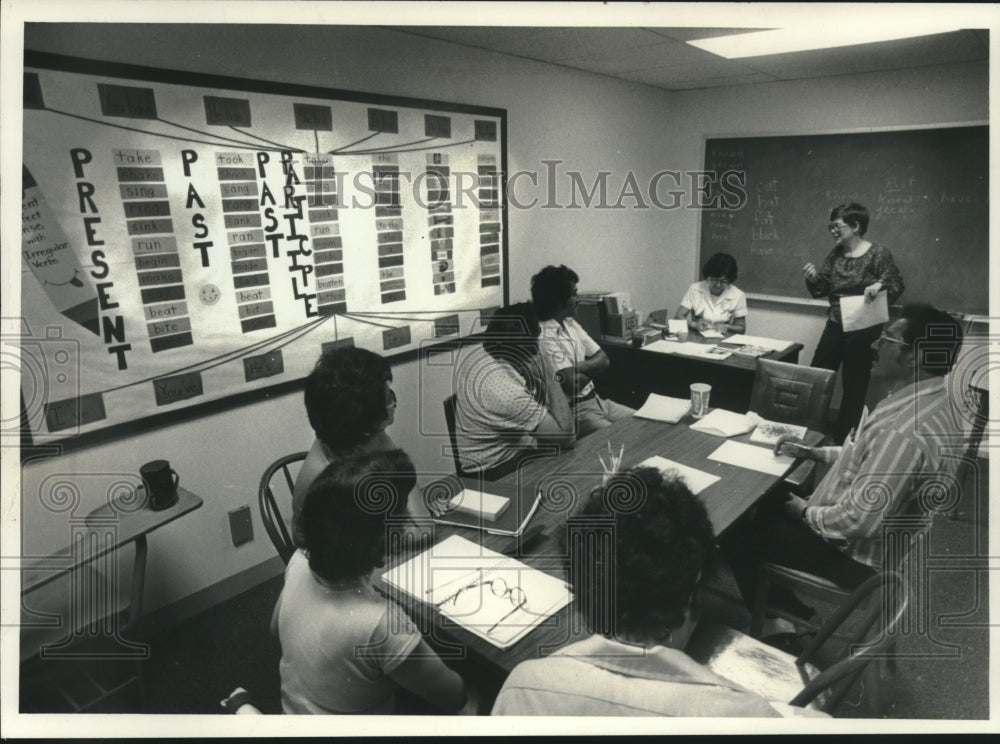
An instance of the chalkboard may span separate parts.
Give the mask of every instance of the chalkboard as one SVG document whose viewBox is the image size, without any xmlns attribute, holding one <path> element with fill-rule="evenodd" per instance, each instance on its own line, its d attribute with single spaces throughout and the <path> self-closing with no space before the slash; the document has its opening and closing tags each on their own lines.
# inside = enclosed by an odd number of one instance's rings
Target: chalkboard
<svg viewBox="0 0 1000 744">
<path fill-rule="evenodd" d="M 259 398 L 304 378 L 324 349 L 346 345 L 368 348 L 390 357 L 481 332 L 481 315 L 506 301 L 506 221 L 504 199 L 506 112 L 500 109 L 114 64 L 29 52 L 25 58 L 21 270 L 22 304 L 21 374 L 24 420 L 34 442 L 79 440 L 104 429 L 139 428 L 152 417 L 171 418 L 194 407 Z"/>
<path fill-rule="evenodd" d="M 819 267 L 835 244 L 827 228 L 830 209 L 839 204 L 854 201 L 868 207 L 871 219 L 865 238 L 889 248 L 907 286 L 899 303 L 925 301 L 950 311 L 982 315 L 988 314 L 988 126 L 960 127 L 844 134 L 714 139 L 706 140 L 705 170 L 717 174 L 712 181 L 725 189 L 702 215 L 700 248 L 702 262 L 715 252 L 727 252 L 737 259 L 739 270 L 738 286 L 746 292 L 794 298 L 809 298 L 800 269 L 810 260 Z"/>
</svg>

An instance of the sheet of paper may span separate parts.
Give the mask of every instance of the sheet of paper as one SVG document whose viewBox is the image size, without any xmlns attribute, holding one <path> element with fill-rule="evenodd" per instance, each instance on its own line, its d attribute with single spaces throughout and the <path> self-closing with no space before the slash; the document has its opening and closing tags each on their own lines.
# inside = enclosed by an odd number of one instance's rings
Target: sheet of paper
<svg viewBox="0 0 1000 744">
<path fill-rule="evenodd" d="M 677 348 L 683 345 L 679 342 L 662 339 L 642 347 L 642 351 L 648 351 L 671 354 L 676 352 Z"/>
<path fill-rule="evenodd" d="M 732 336 L 726 339 L 726 344 L 743 345 L 760 346 L 777 351 L 783 350 L 794 343 L 791 341 L 757 336 L 745 335 L 741 334 Z"/>
<path fill-rule="evenodd" d="M 718 331 L 710 329 L 700 330 L 699 332 L 704 338 L 713 339 L 723 338 L 724 334 Z"/>
<path fill-rule="evenodd" d="M 842 297 L 840 301 L 843 328 L 845 332 L 859 330 L 887 322 L 889 318 L 886 292 L 882 291 L 877 294 L 875 299 L 866 303 L 864 295 L 848 296 Z"/>
<path fill-rule="evenodd" d="M 768 474 L 778 476 L 784 475 L 794 462 L 796 458 L 786 455 L 775 456 L 772 450 L 766 448 L 728 440 L 709 455 L 709 459 Z"/>
<path fill-rule="evenodd" d="M 678 423 L 691 409 L 691 400 L 664 396 L 651 392 L 642 407 L 635 412 L 634 416 L 669 423 Z"/>
<path fill-rule="evenodd" d="M 701 358 L 721 360 L 727 358 L 732 355 L 732 352 L 721 347 L 694 342 L 686 342 L 677 345 L 674 353 Z"/>
<path fill-rule="evenodd" d="M 687 333 L 689 329 L 688 330 L 687 320 L 682 318 L 683 319 L 668 319 L 668 330 L 671 335 L 674 335 L 682 333 Z"/>
<path fill-rule="evenodd" d="M 699 493 L 719 480 L 719 477 L 659 456 L 653 456 L 641 462 L 640 466 L 654 467 L 664 473 L 671 471 L 676 471 L 695 495 Z"/>
<path fill-rule="evenodd" d="M 756 419 L 757 425 L 750 437 L 751 442 L 774 445 L 781 436 L 789 436 L 800 440 L 807 434 L 807 427 L 771 421 L 764 419 L 754 412 L 749 412 L 747 416 Z"/>
</svg>

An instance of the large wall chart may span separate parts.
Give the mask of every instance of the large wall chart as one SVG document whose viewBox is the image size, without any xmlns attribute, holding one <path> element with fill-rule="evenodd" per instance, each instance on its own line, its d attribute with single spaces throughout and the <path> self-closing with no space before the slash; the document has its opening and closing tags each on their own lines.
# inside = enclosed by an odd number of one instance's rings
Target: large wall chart
<svg viewBox="0 0 1000 744">
<path fill-rule="evenodd" d="M 22 344 L 22 391 L 26 423 L 35 441 L 59 440 L 303 378 L 329 345 L 355 344 L 389 356 L 480 330 L 480 313 L 506 302 L 506 242 L 504 192 L 506 113 L 502 110 L 110 64 L 28 52 L 25 63 L 22 228 L 22 312 L 31 340 Z"/>
</svg>

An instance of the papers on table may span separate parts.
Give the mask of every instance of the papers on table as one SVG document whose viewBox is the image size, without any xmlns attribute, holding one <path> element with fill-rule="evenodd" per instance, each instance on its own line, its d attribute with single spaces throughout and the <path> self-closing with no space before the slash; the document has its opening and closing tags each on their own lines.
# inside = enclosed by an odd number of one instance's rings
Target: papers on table
<svg viewBox="0 0 1000 744">
<path fill-rule="evenodd" d="M 790 436 L 796 439 L 803 439 L 807 432 L 807 427 L 770 421 L 763 418 L 751 411 L 747 416 L 755 419 L 757 424 L 750 438 L 751 442 L 774 445 L 781 436 Z"/>
<path fill-rule="evenodd" d="M 723 338 L 724 334 L 718 331 L 711 329 L 705 329 L 698 332 L 705 338 L 714 339 Z"/>
<path fill-rule="evenodd" d="M 678 342 L 664 339 L 642 347 L 642 351 L 651 351 L 661 353 L 686 355 L 701 358 L 721 360 L 727 358 L 733 353 L 729 350 L 724 348 L 696 342 Z"/>
<path fill-rule="evenodd" d="M 689 332 L 688 331 L 687 319 L 668 319 L 668 332 L 672 335 L 676 335 Z"/>
<path fill-rule="evenodd" d="M 642 407 L 635 412 L 633 416 L 670 423 L 678 423 L 691 409 L 691 400 L 664 396 L 651 392 Z"/>
<path fill-rule="evenodd" d="M 686 482 L 692 493 L 697 494 L 718 481 L 719 477 L 673 461 L 659 456 L 653 456 L 641 462 L 638 466 L 646 466 L 655 468 L 664 473 L 675 471 Z"/>
<path fill-rule="evenodd" d="M 889 321 L 886 291 L 882 291 L 877 294 L 875 299 L 869 302 L 865 298 L 865 294 L 841 297 L 840 302 L 843 330 L 847 332 L 859 330 Z"/>
<path fill-rule="evenodd" d="M 690 429 L 722 437 L 736 436 L 751 431 L 757 424 L 758 419 L 747 414 L 738 414 L 724 409 L 716 408 L 701 419 L 690 425 Z"/>
<path fill-rule="evenodd" d="M 788 340 L 783 340 L 764 337 L 741 334 L 732 336 L 726 339 L 726 344 L 758 346 L 777 351 L 781 351 L 794 343 Z"/>
<path fill-rule="evenodd" d="M 781 476 L 785 474 L 795 461 L 795 458 L 787 455 L 774 455 L 772 450 L 756 446 L 728 440 L 708 456 L 709 459 L 776 476 Z"/>
<path fill-rule="evenodd" d="M 514 559 L 484 548 L 460 536 L 454 535 L 382 575 L 383 581 L 420 601 L 435 607 L 441 614 L 460 626 L 500 648 L 507 648 L 529 633 L 532 629 L 570 603 L 574 599 L 565 582 Z"/>
</svg>

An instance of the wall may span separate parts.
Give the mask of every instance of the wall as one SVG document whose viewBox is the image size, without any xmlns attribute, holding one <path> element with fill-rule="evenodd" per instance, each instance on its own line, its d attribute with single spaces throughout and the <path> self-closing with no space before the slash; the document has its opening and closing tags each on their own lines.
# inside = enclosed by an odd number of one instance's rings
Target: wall
<svg viewBox="0 0 1000 744">
<path fill-rule="evenodd" d="M 666 97 L 646 87 L 374 28 L 221 26 L 92 26 L 85 29 L 69 24 L 27 25 L 24 45 L 28 49 L 136 64 L 506 108 L 509 114 L 509 170 L 543 170 L 542 161 L 560 161 L 559 172 L 577 169 L 590 181 L 600 171 L 624 172 L 636 164 L 655 164 L 663 147 L 662 122 L 668 115 Z M 187 488 L 206 499 L 200 510 L 150 536 L 146 610 L 151 611 L 274 556 L 256 509 L 257 482 L 265 466 L 283 454 L 310 446 L 311 437 L 299 392 L 276 399 L 152 431 L 113 444 L 96 446 L 25 468 L 23 486 L 25 551 L 46 553 L 68 542 L 66 514 L 53 514 L 40 507 L 37 494 L 46 477 L 54 473 L 71 473 L 80 483 L 96 483 L 109 472 L 135 472 L 141 463 L 154 458 L 169 458 Z M 550 201 L 547 171 L 542 171 L 536 188 L 518 189 L 523 201 L 541 197 L 538 209 L 510 209 L 509 231 L 511 299 L 527 299 L 530 276 L 547 263 L 568 263 L 581 273 L 584 284 L 630 288 L 643 301 L 658 295 L 660 278 L 640 272 L 620 249 L 624 245 L 647 255 L 661 244 L 663 214 L 653 210 L 635 212 L 542 208 L 541 204 L 572 202 L 564 176 Z M 415 361 L 394 367 L 395 387 L 400 404 L 391 434 L 425 473 L 450 471 L 452 462 L 440 454 L 447 437 L 440 403 L 451 392 L 446 357 L 438 357 L 439 366 L 422 369 Z M 229 538 L 227 511 L 251 503 L 256 540 L 234 549 Z M 77 513 L 85 513 L 102 502 L 103 492 L 94 487 L 84 493 Z"/>
<path fill-rule="evenodd" d="M 541 197 L 534 209 L 510 209 L 509 227 L 511 299 L 525 299 L 530 276 L 545 263 L 565 263 L 578 269 L 583 287 L 629 288 L 639 309 L 673 308 L 696 274 L 699 214 L 694 210 L 550 208 L 571 201 L 568 177 L 561 174 L 554 199 L 547 198 L 550 182 L 544 161 L 560 161 L 559 173 L 578 169 L 589 188 L 599 172 L 608 171 L 608 202 L 613 204 L 632 173 L 641 186 L 659 169 L 701 169 L 704 136 L 803 132 L 967 122 L 987 118 L 986 66 L 966 65 L 669 94 L 655 89 L 374 28 L 213 26 L 97 26 L 82 30 L 66 23 L 26 26 L 25 48 L 122 62 L 508 108 L 509 171 L 538 171 L 538 188 L 518 193 L 519 198 Z M 299 394 L 294 393 L 190 422 L 157 429 L 121 442 L 94 447 L 24 468 L 23 522 L 27 550 L 45 552 L 66 543 L 66 518 L 40 509 L 36 494 L 44 478 L 55 471 L 77 474 L 135 471 L 143 461 L 168 457 L 182 476 L 182 484 L 206 499 L 202 510 L 151 535 L 146 610 L 153 610 L 274 557 L 255 507 L 258 477 L 266 465 L 282 454 L 307 447 L 311 440 Z M 438 357 L 433 368 L 405 362 L 394 369 L 400 404 L 391 434 L 426 474 L 448 470 L 450 462 L 439 453 L 446 437 L 440 403 L 450 391 L 446 357 Z M 754 303 L 747 332 L 794 339 L 807 345 L 801 359 L 810 360 L 822 325 L 822 309 Z M 256 540 L 237 549 L 229 542 L 227 511 L 252 503 Z M 101 495 L 90 493 L 79 508 L 84 512 L 100 503 Z"/>
</svg>

